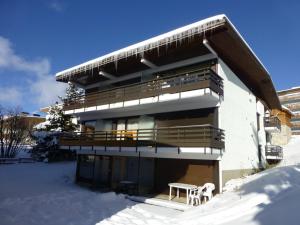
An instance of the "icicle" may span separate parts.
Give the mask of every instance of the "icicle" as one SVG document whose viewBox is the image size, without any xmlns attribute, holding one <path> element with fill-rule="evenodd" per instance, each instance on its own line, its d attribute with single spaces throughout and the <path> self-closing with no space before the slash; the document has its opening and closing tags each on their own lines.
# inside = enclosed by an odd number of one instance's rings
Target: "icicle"
<svg viewBox="0 0 300 225">
<path fill-rule="evenodd" d="M 143 49 L 140 53 L 142 59 L 143 57 L 144 59 L 144 53 Z"/>
<path fill-rule="evenodd" d="M 115 55 L 113 58 L 114 58 L 114 63 L 116 71 L 117 71 L 118 65 L 118 56 Z"/>
</svg>

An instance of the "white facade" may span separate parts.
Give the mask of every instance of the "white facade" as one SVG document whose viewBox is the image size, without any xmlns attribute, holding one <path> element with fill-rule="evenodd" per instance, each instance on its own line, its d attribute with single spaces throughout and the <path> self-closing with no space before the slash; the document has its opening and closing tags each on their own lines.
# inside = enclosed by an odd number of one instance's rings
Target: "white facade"
<svg viewBox="0 0 300 225">
<path fill-rule="evenodd" d="M 251 170 L 259 167 L 258 144 L 265 145 L 265 142 L 263 122 L 264 110 L 260 106 L 258 111 L 256 98 L 246 85 L 240 81 L 240 80 L 220 58 L 218 68 L 218 73 L 224 80 L 224 101 L 220 104 L 219 111 L 219 127 L 225 130 L 225 151 L 222 160 L 222 167 L 223 171 L 242 170 Z M 259 132 L 257 126 L 257 111 L 260 115 L 260 122 L 261 128 Z"/>
<path fill-rule="evenodd" d="M 264 152 L 266 141 L 266 136 L 264 126 L 264 114 L 265 110 L 264 106 L 249 89 L 231 70 L 220 58 L 219 60 L 217 72 L 219 76 L 223 78 L 224 90 L 224 95 L 223 99 L 219 100 L 219 107 L 218 111 L 219 123 L 219 128 L 225 130 L 225 149 L 222 157 L 218 157 L 214 159 L 222 160 L 222 171 L 243 170 L 252 170 L 264 165 L 265 163 L 265 157 Z M 150 129 L 154 128 L 154 118 L 149 116 L 141 115 L 136 123 L 132 129 Z M 96 131 L 110 130 L 112 126 L 112 120 L 103 120 L 103 113 L 98 111 L 99 118 L 96 123 Z M 182 105 L 176 104 L 178 110 L 186 110 L 186 108 Z M 261 147 L 261 163 L 259 160 L 259 144 Z M 88 111 L 82 118 L 88 118 Z M 257 117 L 259 117 L 259 131 L 257 124 Z M 201 98 L 199 98 L 197 103 L 201 104 Z M 151 107 L 156 108 L 156 104 L 154 103 Z M 126 127 L 120 127 L 117 129 L 123 129 Z M 144 114 L 149 112 L 144 110 Z M 142 112 L 138 112 L 138 114 L 142 114 Z M 95 113 L 92 117 L 96 117 Z M 207 157 L 203 157 L 203 159 L 207 159 Z"/>
</svg>

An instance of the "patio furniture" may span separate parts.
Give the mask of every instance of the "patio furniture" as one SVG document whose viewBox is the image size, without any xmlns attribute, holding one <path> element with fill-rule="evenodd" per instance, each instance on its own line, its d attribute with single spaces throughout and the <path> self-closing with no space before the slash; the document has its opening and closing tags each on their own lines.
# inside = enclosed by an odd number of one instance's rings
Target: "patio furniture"
<svg viewBox="0 0 300 225">
<path fill-rule="evenodd" d="M 190 191 L 189 200 L 189 204 L 194 205 L 194 204 L 197 205 L 201 204 L 201 199 L 203 195 L 203 189 L 206 187 L 202 186 L 198 186 L 200 187 L 193 189 Z"/>
<path fill-rule="evenodd" d="M 169 200 L 171 200 L 172 194 L 172 188 L 177 188 L 177 192 L 176 197 L 179 198 L 179 189 L 183 189 L 186 190 L 186 204 L 189 204 L 189 195 L 191 190 L 197 188 L 197 186 L 195 185 L 180 183 L 170 183 L 168 184 L 170 189 L 169 190 Z"/>
<path fill-rule="evenodd" d="M 206 201 L 206 197 L 208 201 L 209 200 L 213 197 L 213 192 L 215 189 L 215 185 L 212 183 L 205 183 L 203 186 L 204 190 L 203 188 L 203 194 L 202 194 L 204 198 L 205 203 Z"/>
</svg>

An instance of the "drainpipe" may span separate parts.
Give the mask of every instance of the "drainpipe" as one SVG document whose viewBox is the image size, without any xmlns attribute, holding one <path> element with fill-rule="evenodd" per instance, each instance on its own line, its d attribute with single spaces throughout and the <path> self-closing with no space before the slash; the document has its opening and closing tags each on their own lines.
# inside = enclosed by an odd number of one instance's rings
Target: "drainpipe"
<svg viewBox="0 0 300 225">
<path fill-rule="evenodd" d="M 219 192 L 222 193 L 223 191 L 223 179 L 222 170 L 223 172 L 222 167 L 222 158 L 216 162 L 218 162 L 218 174 Z M 203 44 L 211 53 L 217 57 L 218 60 L 218 55 L 214 49 L 209 45 L 209 41 L 205 38 L 204 37 L 202 44 L 203 42 Z M 218 125 L 220 128 L 220 118 L 218 115 Z"/>
</svg>

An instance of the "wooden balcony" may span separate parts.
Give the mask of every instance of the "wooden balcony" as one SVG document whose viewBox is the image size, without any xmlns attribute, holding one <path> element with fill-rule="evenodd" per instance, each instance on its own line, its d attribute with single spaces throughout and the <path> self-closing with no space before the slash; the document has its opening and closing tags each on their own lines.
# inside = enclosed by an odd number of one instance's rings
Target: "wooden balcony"
<svg viewBox="0 0 300 225">
<path fill-rule="evenodd" d="M 223 82 L 222 78 L 217 75 L 214 71 L 209 68 L 205 69 L 202 69 L 190 72 L 191 73 L 178 74 L 145 82 L 134 84 L 128 86 L 124 86 L 113 89 L 107 90 L 84 95 L 77 98 L 72 99 L 64 104 L 64 110 L 66 111 L 85 108 L 98 107 L 116 103 L 122 103 L 130 101 L 135 100 L 145 99 L 153 97 L 157 97 L 158 98 L 164 94 L 185 93 L 189 91 L 200 89 L 204 89 L 208 88 L 220 96 L 223 96 Z"/>
<path fill-rule="evenodd" d="M 298 122 L 294 123 L 292 123 L 292 128 L 291 126 L 292 134 L 295 135 L 299 135 L 300 133 L 300 123 Z"/>
<path fill-rule="evenodd" d="M 181 147 L 194 147 L 205 148 L 224 149 L 224 131 L 220 129 L 212 127 L 211 125 L 200 125 L 198 126 L 189 126 L 171 127 L 155 129 L 122 130 L 98 131 L 91 133 L 66 133 L 60 137 L 60 146 L 81 146 L 79 147 L 90 146 L 93 150 L 97 146 L 104 147 L 105 151 L 110 147 L 116 147 L 120 152 L 122 147 L 133 147 L 137 152 L 139 147 L 150 147 L 156 151 L 160 147 L 174 147 L 179 149 Z"/>
<path fill-rule="evenodd" d="M 282 160 L 283 158 L 283 153 L 282 148 L 281 146 L 273 145 L 266 145 L 265 150 L 266 159 L 273 160 Z"/>
<path fill-rule="evenodd" d="M 295 103 L 293 104 L 287 104 L 286 107 L 287 107 L 292 111 L 300 111 L 300 103 Z M 299 100 L 300 102 L 300 99 Z"/>
<path fill-rule="evenodd" d="M 276 117 L 265 117 L 264 120 L 264 126 L 266 131 L 269 132 L 280 132 L 281 130 L 281 124 L 280 120 Z"/>
</svg>

